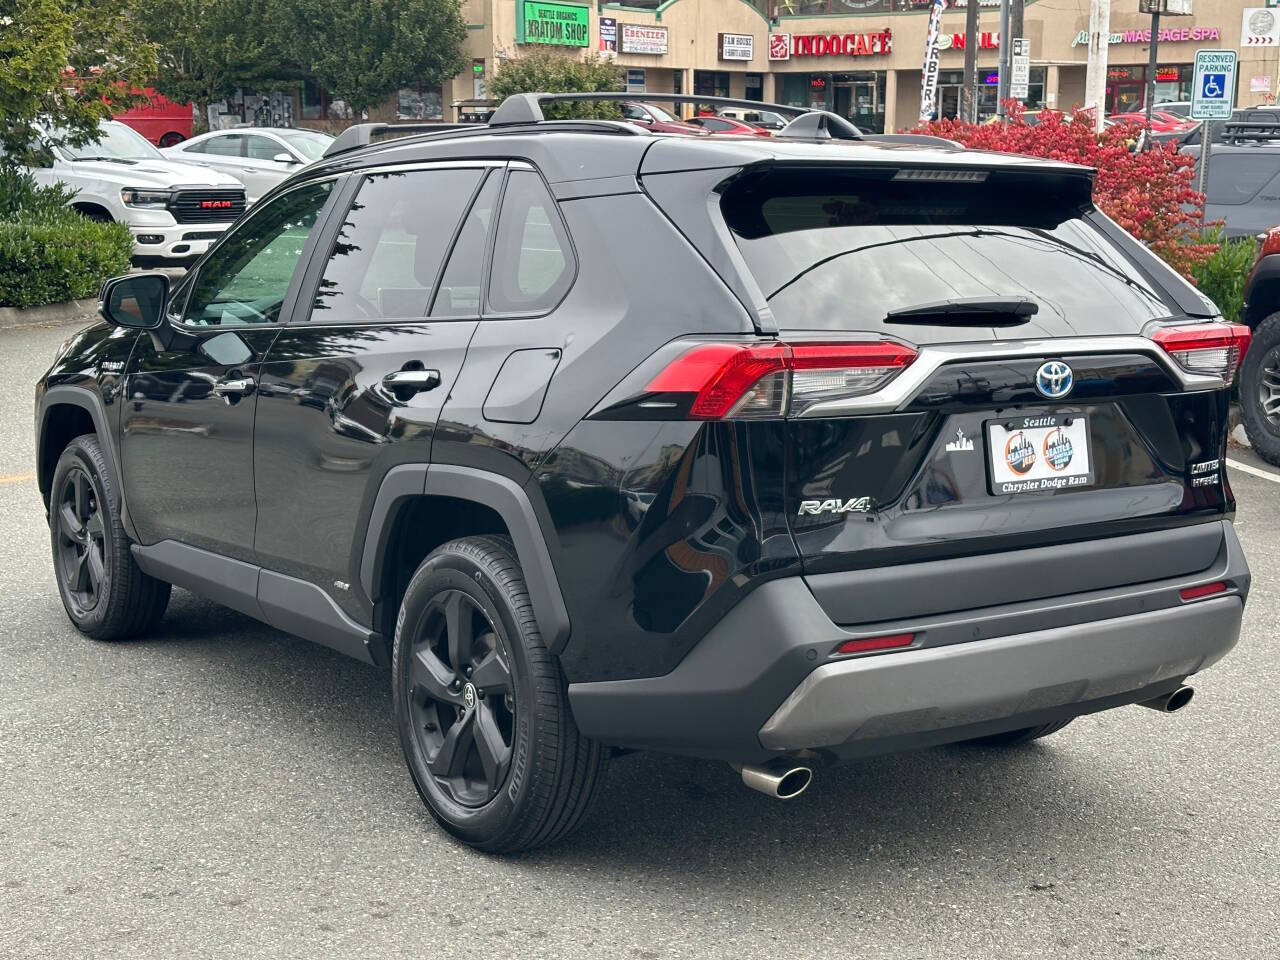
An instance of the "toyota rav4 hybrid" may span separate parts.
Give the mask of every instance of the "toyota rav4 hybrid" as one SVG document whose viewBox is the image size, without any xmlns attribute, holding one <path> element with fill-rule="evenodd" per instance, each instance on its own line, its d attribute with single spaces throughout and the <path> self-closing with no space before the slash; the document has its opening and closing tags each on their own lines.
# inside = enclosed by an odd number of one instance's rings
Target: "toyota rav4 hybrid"
<svg viewBox="0 0 1280 960">
<path fill-rule="evenodd" d="M 730 762 L 749 785 L 781 798 L 801 792 L 822 763 L 958 741 L 1013 745 L 1056 731 L 1078 716 L 1134 703 L 1174 711 L 1192 695 L 1183 682 L 1236 644 L 1249 582 L 1224 465 L 1229 385 L 1250 336 L 1093 206 L 1088 168 L 931 144 L 656 135 L 623 121 L 540 121 L 539 94 L 508 99 L 486 126 L 374 141 L 378 126 L 349 130 L 322 160 L 270 192 L 172 290 L 163 274 L 130 275 L 104 284 L 101 321 L 68 340 L 37 387 L 38 468 L 62 603 L 80 632 L 107 641 L 154 632 L 174 584 L 390 671 L 395 723 L 413 781 L 432 815 L 453 835 L 484 850 L 515 851 L 558 839 L 582 823 L 614 754 L 645 749 Z"/>
</svg>

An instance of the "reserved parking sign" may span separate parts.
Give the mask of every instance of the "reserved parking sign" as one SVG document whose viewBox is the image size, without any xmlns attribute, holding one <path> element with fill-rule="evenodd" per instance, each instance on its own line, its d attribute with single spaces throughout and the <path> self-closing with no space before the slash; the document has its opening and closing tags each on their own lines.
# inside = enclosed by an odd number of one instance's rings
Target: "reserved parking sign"
<svg viewBox="0 0 1280 960">
<path fill-rule="evenodd" d="M 1231 50 L 1204 49 L 1196 51 L 1192 89 L 1191 114 L 1192 119 L 1209 120 L 1229 119 L 1233 109 L 1236 83 L 1237 53 Z"/>
</svg>

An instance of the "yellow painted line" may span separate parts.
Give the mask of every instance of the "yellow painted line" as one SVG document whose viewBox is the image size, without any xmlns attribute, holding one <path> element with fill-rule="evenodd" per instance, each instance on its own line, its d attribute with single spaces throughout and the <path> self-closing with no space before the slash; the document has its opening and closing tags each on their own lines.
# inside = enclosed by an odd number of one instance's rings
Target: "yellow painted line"
<svg viewBox="0 0 1280 960">
<path fill-rule="evenodd" d="M 0 485 L 4 485 L 20 483 L 30 481 L 35 479 L 34 473 L 27 473 L 25 474 L 17 474 L 0 476 Z"/>
</svg>

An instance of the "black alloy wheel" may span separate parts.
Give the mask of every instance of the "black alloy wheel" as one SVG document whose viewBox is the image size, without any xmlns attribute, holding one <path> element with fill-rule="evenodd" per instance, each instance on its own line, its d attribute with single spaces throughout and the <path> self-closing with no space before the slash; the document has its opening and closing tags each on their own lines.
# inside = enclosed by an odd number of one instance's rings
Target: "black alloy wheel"
<svg viewBox="0 0 1280 960">
<path fill-rule="evenodd" d="M 107 535 L 98 492 L 91 478 L 81 466 L 73 466 L 64 476 L 57 494 L 57 504 L 54 516 L 57 536 L 56 555 L 59 575 L 74 613 L 84 616 L 92 612 L 101 600 L 108 575 L 106 567 Z"/>
<path fill-rule="evenodd" d="M 1280 432 L 1280 346 L 1275 346 L 1265 353 L 1259 362 L 1259 369 L 1257 379 L 1257 402 L 1259 410 L 1273 431 Z"/>
<path fill-rule="evenodd" d="M 489 616 L 470 595 L 454 588 L 437 594 L 428 605 L 411 649 L 405 696 L 414 718 L 414 732 L 435 783 L 462 807 L 480 807 L 492 800 L 505 780 L 510 767 L 517 706 L 507 654 Z"/>
</svg>

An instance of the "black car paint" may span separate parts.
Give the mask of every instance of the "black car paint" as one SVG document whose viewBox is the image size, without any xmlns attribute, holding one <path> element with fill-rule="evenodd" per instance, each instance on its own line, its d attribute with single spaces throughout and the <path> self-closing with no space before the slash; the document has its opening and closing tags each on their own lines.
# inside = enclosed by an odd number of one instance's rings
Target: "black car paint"
<svg viewBox="0 0 1280 960">
<path fill-rule="evenodd" d="M 130 531 L 143 545 L 178 539 L 257 568 L 257 606 L 265 620 L 305 633 L 331 606 L 350 619 L 357 643 L 312 636 L 358 655 L 365 630 L 376 662 L 395 618 L 377 569 L 400 505 L 430 491 L 436 466 L 500 478 L 504 493 L 474 497 L 499 509 L 527 569 L 535 539 L 552 565 L 535 599 L 540 624 L 561 622 L 549 610 L 561 596 L 564 614 L 556 649 L 570 683 L 659 676 L 675 668 L 713 625 L 768 580 L 858 563 L 856 555 L 892 563 L 937 556 L 938 535 L 916 526 L 898 535 L 902 517 L 943 495 L 959 499 L 959 484 L 927 458 L 945 431 L 967 422 L 966 402 L 990 402 L 998 388 L 1013 410 L 1032 396 L 1027 364 L 962 372 L 965 381 L 984 384 L 973 396 L 932 402 L 928 390 L 905 412 L 837 421 L 699 423 L 585 416 L 673 339 L 692 336 L 744 337 L 777 329 L 722 225 L 708 217 L 705 191 L 692 219 L 672 224 L 673 209 L 766 153 L 755 145 L 715 144 L 693 154 L 682 144 L 563 133 L 553 137 L 512 132 L 487 138 L 395 143 L 340 157 L 301 176 L 357 177 L 365 166 L 479 158 L 520 159 L 538 168 L 559 200 L 577 258 L 577 279 L 562 304 L 546 315 L 385 324 L 307 323 L 306 307 L 317 280 L 314 257 L 285 324 L 237 329 L 250 359 L 221 365 L 200 353 L 200 340 L 166 351 L 152 337 L 94 325 L 62 354 L 40 388 L 75 385 L 97 390 L 113 445 L 118 437 Z M 1098 402 L 1120 426 L 1142 418 L 1192 429 L 1182 450 L 1163 443 L 1116 480 L 1152 497 L 1150 510 L 1108 509 L 1069 538 L 1171 527 L 1234 510 L 1229 496 L 1185 501 L 1176 480 L 1192 458 L 1224 450 L 1225 393 L 1172 396 L 1148 357 L 1096 372 L 1100 393 L 1126 383 L 1136 396 Z M 798 492 L 847 496 L 840 470 L 823 459 L 852 430 L 883 438 L 890 430 L 915 454 L 879 476 L 876 513 L 792 528 Z M 532 423 L 485 416 L 497 376 L 517 352 L 560 354 L 528 387 L 544 396 Z M 1055 503 L 1055 494 L 984 505 L 987 526 L 1001 528 L 1000 550 L 1054 543 L 1053 525 L 1023 525 L 1029 506 Z M 386 392 L 381 377 L 417 359 L 442 374 L 439 388 L 404 401 Z M 210 394 L 210 380 L 242 373 L 258 381 L 254 394 L 234 402 Z M 466 473 L 458 473 L 427 508 L 444 511 L 466 494 Z M 959 556 L 989 544 L 973 530 L 948 550 Z M 338 228 L 334 217 L 317 230 L 313 249 L 324 250 Z M 282 616 L 292 596 L 312 611 L 311 619 Z M 933 162 L 930 152 L 897 150 L 892 161 Z M 645 271 L 628 268 L 639 249 L 661 265 Z M 253 430 L 272 441 L 254 449 Z M 676 177 L 696 164 L 716 168 Z M 640 168 L 653 146 L 653 172 Z M 407 478 L 392 496 L 379 492 Z"/>
</svg>

